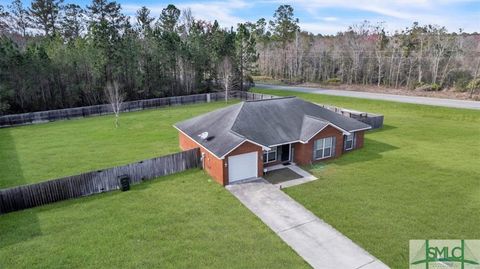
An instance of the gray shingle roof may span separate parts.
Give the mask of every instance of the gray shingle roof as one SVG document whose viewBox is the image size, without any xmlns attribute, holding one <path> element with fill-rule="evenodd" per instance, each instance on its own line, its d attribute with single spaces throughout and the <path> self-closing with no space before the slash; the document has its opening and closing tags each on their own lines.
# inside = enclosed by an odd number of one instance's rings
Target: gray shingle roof
<svg viewBox="0 0 480 269">
<path fill-rule="evenodd" d="M 312 137 L 320 130 L 321 130 L 327 126 L 328 126 L 329 122 L 320 120 L 311 116 L 307 115 L 305 115 L 303 120 L 302 127 L 300 134 L 300 139 L 301 141 L 306 142 Z"/>
<path fill-rule="evenodd" d="M 312 103 L 293 97 L 282 98 L 254 101 L 247 101 L 195 117 L 191 119 L 175 124 L 175 127 L 185 133 L 217 156 L 222 157 L 244 141 L 249 140 L 266 147 L 300 140 L 305 142 L 330 123 L 346 131 L 353 131 L 361 129 L 367 129 L 371 126 L 351 118 L 341 115 Z M 208 139 L 202 139 L 199 135 L 204 132 L 208 132 Z"/>
</svg>

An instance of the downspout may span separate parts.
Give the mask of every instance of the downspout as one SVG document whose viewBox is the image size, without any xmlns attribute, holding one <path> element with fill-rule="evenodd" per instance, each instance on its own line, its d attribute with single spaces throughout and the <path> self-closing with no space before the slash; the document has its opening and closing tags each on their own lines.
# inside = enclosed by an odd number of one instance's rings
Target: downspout
<svg viewBox="0 0 480 269">
<path fill-rule="evenodd" d="M 201 167 L 204 171 L 205 169 L 205 154 L 203 151 L 201 154 Z"/>
</svg>

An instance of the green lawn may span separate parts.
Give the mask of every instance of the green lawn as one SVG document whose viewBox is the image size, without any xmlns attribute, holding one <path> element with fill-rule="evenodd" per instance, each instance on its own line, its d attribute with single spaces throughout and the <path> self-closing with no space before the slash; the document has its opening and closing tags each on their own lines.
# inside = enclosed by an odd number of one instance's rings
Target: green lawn
<svg viewBox="0 0 480 269">
<path fill-rule="evenodd" d="M 0 268 L 174 268 L 309 268 L 304 261 L 267 227 L 220 185 L 211 180 L 203 171 L 196 169 L 133 186 L 129 192 L 112 192 L 58 203 L 23 211 L 15 212 L 0 216 Z"/>
<path fill-rule="evenodd" d="M 174 123 L 228 105 L 223 102 L 172 107 L 161 109 L 140 111 L 120 114 L 120 128 L 114 128 L 113 115 L 71 120 L 19 127 L 0 129 L 0 188 L 8 187 L 41 181 L 124 164 L 155 157 L 180 151 L 177 138 L 179 133 L 172 127 Z"/>
<path fill-rule="evenodd" d="M 279 95 L 295 95 L 311 101 L 385 114 L 385 128 L 367 133 L 364 148 L 322 165 L 307 168 L 320 180 L 284 190 L 292 197 L 393 268 L 407 268 L 408 240 L 413 239 L 480 239 L 480 111 L 475 111 L 291 92 L 256 89 L 264 93 Z M 306 265 L 254 216 L 220 186 L 210 180 L 203 172 L 196 170 L 135 186 L 129 193 L 116 192 L 79 199 L 0 216 L 0 268 L 50 267 L 215 267 L 219 268 L 242 267 L 297 267 Z M 226 105 L 221 102 L 121 114 L 120 129 L 114 129 L 112 116 L 97 117 L 14 128 L 0 129 L 0 188 L 39 181 L 127 163 L 178 151 L 177 133 L 171 124 Z"/>
<path fill-rule="evenodd" d="M 340 158 L 322 165 L 307 168 L 320 180 L 284 190 L 292 197 L 327 222 L 393 268 L 408 268 L 408 245 L 410 239 L 480 239 L 480 111 L 455 109 L 320 95 L 292 92 L 265 90 L 257 90 L 257 92 L 279 95 L 295 95 L 310 101 L 341 106 L 385 115 L 385 128 L 367 133 L 364 148 L 344 155 Z"/>
</svg>

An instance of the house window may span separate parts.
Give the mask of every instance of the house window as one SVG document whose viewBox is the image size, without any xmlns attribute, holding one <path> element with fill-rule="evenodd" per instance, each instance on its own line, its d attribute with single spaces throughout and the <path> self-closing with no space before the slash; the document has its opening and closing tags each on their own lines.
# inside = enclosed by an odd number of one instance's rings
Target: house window
<svg viewBox="0 0 480 269">
<path fill-rule="evenodd" d="M 267 151 L 264 151 L 263 156 L 263 162 L 266 163 L 275 162 L 277 159 L 277 147 L 272 147 L 271 150 Z"/>
<path fill-rule="evenodd" d="M 354 134 L 349 134 L 351 135 L 346 135 L 345 138 L 344 148 L 345 150 L 349 150 L 353 149 L 354 141 Z"/>
<path fill-rule="evenodd" d="M 318 159 L 322 159 L 331 157 L 333 153 L 333 144 L 334 138 L 332 137 L 326 137 L 328 138 L 319 139 L 315 141 L 314 146 L 314 158 L 318 160 Z"/>
</svg>

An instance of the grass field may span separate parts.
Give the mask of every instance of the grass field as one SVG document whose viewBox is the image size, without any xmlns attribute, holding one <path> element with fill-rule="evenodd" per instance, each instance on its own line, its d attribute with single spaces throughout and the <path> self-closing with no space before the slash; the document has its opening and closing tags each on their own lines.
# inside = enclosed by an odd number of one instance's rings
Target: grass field
<svg viewBox="0 0 480 269">
<path fill-rule="evenodd" d="M 408 243 L 410 239 L 479 239 L 480 233 L 480 111 L 465 110 L 291 92 L 255 89 L 260 92 L 278 95 L 296 95 L 310 101 L 341 106 L 385 115 L 385 128 L 367 133 L 364 148 L 322 165 L 307 167 L 320 180 L 284 190 L 291 196 L 327 222 L 393 268 L 408 268 Z M 32 264 L 44 268 L 67 267 L 214 267 L 218 268 L 245 267 L 265 268 L 282 266 L 288 268 L 306 266 L 301 260 L 234 198 L 200 171 L 191 171 L 136 186 L 131 192 L 122 193 L 116 192 L 79 199 L 0 216 L 0 268 L 22 268 Z M 5 129 L 0 129 L 0 188 L 33 182 L 126 163 L 178 151 L 177 132 L 170 126 L 175 122 L 224 106 L 224 103 L 213 103 L 122 114 L 119 129 L 113 128 L 113 118 L 108 116 Z"/>
<path fill-rule="evenodd" d="M 203 171 L 197 169 L 136 185 L 129 192 L 112 192 L 58 203 L 0 216 L 0 268 L 182 268 L 309 268 L 303 260 L 221 186 L 211 180 Z"/>
<path fill-rule="evenodd" d="M 408 247 L 410 239 L 480 239 L 480 111 L 454 109 L 359 99 L 280 91 L 255 90 L 259 92 L 277 95 L 295 95 L 310 101 L 341 106 L 385 115 L 385 128 L 367 133 L 364 148 L 344 155 L 340 158 L 323 165 L 307 167 L 320 180 L 284 190 L 293 198 L 377 257 L 393 268 L 408 268 Z"/>
<path fill-rule="evenodd" d="M 214 103 L 200 104 L 174 107 L 136 112 L 124 113 L 120 115 L 120 127 L 115 129 L 112 115 L 26 126 L 0 129 L 0 188 L 8 187 L 41 181 L 124 164 L 180 151 L 177 140 L 178 132 L 172 127 L 173 123 L 228 105 L 222 101 Z"/>
</svg>

